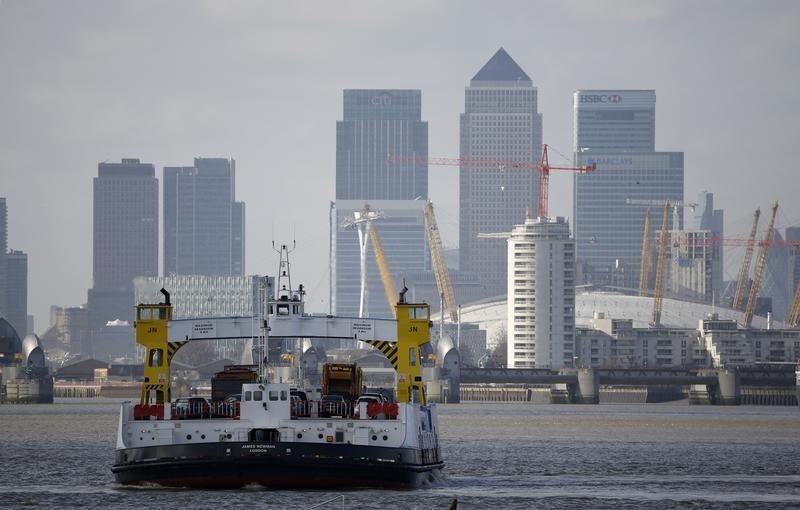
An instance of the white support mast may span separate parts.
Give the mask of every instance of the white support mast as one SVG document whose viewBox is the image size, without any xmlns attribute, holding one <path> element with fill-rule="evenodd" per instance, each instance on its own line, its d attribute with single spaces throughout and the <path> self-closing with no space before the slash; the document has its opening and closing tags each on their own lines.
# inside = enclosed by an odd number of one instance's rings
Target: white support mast
<svg viewBox="0 0 800 510">
<path fill-rule="evenodd" d="M 346 218 L 342 224 L 343 227 L 353 227 L 357 229 L 359 238 L 360 258 L 360 294 L 359 317 L 363 318 L 368 314 L 367 304 L 367 297 L 368 291 L 366 281 L 366 261 L 367 247 L 372 229 L 372 222 L 385 217 L 382 211 L 373 211 L 369 209 L 369 204 L 365 204 L 363 211 L 354 211 L 353 216 Z"/>
</svg>

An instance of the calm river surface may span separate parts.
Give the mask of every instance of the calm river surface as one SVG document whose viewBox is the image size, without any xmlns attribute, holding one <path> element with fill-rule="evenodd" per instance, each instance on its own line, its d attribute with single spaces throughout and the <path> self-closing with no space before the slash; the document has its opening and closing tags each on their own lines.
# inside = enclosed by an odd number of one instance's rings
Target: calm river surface
<svg viewBox="0 0 800 510">
<path fill-rule="evenodd" d="M 458 498 L 458 509 L 606 508 L 610 509 L 669 508 L 800 508 L 800 410 L 795 407 L 690 407 L 684 403 L 635 405 L 600 405 L 590 406 L 495 403 L 440 405 L 440 426 L 447 479 L 432 488 L 410 491 L 289 492 L 255 488 L 233 491 L 134 489 L 118 487 L 111 473 L 119 401 L 102 399 L 58 399 L 54 405 L 0 405 L 0 508 L 109 508 L 256 509 L 265 508 L 305 510 L 328 499 L 339 498 L 321 509 L 447 509 L 453 498 Z"/>
</svg>

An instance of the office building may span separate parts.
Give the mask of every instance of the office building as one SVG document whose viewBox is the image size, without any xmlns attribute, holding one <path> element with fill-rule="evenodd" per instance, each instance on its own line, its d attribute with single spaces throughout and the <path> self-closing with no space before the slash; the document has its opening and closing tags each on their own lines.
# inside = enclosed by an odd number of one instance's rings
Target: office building
<svg viewBox="0 0 800 510">
<path fill-rule="evenodd" d="M 242 276 L 244 271 L 244 242 L 245 210 L 244 203 L 235 201 L 235 163 L 234 159 L 214 158 L 195 158 L 193 167 L 164 167 L 164 274 L 223 276 L 227 275 Z"/>
<path fill-rule="evenodd" d="M 33 331 L 28 331 L 27 301 L 28 293 L 28 272 L 27 255 L 20 250 L 8 250 L 8 212 L 6 198 L 0 196 L 0 318 L 5 318 L 11 325 L 21 338 Z"/>
<path fill-rule="evenodd" d="M 632 205 L 631 200 L 641 203 L 651 203 L 653 237 L 661 222 L 661 204 L 665 201 L 683 201 L 684 161 L 683 152 L 655 152 L 655 92 L 651 90 L 582 90 L 574 92 L 574 137 L 575 163 L 579 165 L 596 164 L 595 172 L 574 175 L 574 232 L 578 267 L 581 277 L 579 283 L 604 284 L 633 288 L 638 287 L 644 222 L 647 205 Z M 677 215 L 677 226 L 671 213 L 667 222 L 670 230 L 683 228 L 682 215 Z"/>
<path fill-rule="evenodd" d="M 710 230 L 682 230 L 669 232 L 669 248 L 670 254 L 669 281 L 668 288 L 671 295 L 675 297 L 711 303 L 713 299 L 713 287 L 712 287 L 715 249 L 719 247 Z M 660 232 L 655 236 L 660 240 Z"/>
<path fill-rule="evenodd" d="M 569 225 L 563 217 L 550 218 L 527 218 L 523 224 L 515 226 L 508 241 L 508 266 L 507 287 L 508 297 L 507 348 L 509 368 L 560 368 L 573 366 L 575 311 L 575 258 L 574 241 L 570 238 Z"/>
<path fill-rule="evenodd" d="M 24 336 L 31 332 L 27 330 L 28 266 L 27 254 L 17 250 L 11 250 L 5 255 L 6 269 L 6 285 L 5 308 L 4 316 L 17 332 L 20 336 Z"/>
<path fill-rule="evenodd" d="M 579 90 L 574 93 L 574 152 L 599 151 L 610 153 L 637 152 L 655 152 L 655 106 L 656 98 L 654 90 Z"/>
<path fill-rule="evenodd" d="M 460 168 L 459 192 L 460 196 L 459 224 L 460 270 L 475 273 L 481 278 L 484 297 L 501 295 L 506 293 L 506 270 L 507 248 L 503 238 L 478 238 L 479 233 L 510 232 L 513 226 L 524 220 L 526 210 L 536 211 L 538 192 L 538 172 L 528 166 L 518 167 L 500 164 L 487 166 L 479 162 L 484 160 L 533 163 L 539 160 L 542 142 L 542 117 L 538 110 L 538 93 L 530 78 L 504 49 L 500 48 L 472 79 L 465 90 L 465 108 L 460 125 L 460 156 L 466 161 Z"/>
<path fill-rule="evenodd" d="M 428 123 L 421 120 L 421 90 L 353 90 L 343 90 L 343 119 L 336 124 L 336 200 L 411 200 L 428 198 L 428 170 L 426 160 L 428 156 Z"/>
<path fill-rule="evenodd" d="M 99 331 L 109 321 L 120 319 L 133 323 L 134 314 L 134 292 L 133 279 L 138 276 L 158 276 L 158 182 L 153 164 L 141 163 L 139 159 L 122 159 L 121 163 L 99 163 L 98 175 L 94 180 L 93 213 L 93 286 L 88 293 L 88 305 L 91 331 Z"/>
<path fill-rule="evenodd" d="M 8 247 L 7 240 L 7 234 L 8 230 L 7 221 L 7 202 L 5 197 L 0 197 L 0 318 L 5 317 L 7 312 L 6 307 L 7 278 L 6 271 L 7 270 L 6 255 Z"/>
<path fill-rule="evenodd" d="M 389 269 L 399 290 L 402 286 L 402 277 L 408 272 L 430 270 L 430 265 L 422 212 L 428 196 L 428 124 L 421 119 L 421 92 L 417 90 L 343 90 L 343 119 L 336 124 L 336 202 L 330 205 L 330 247 L 331 281 L 330 296 L 331 312 L 339 315 L 358 316 L 361 306 L 361 291 L 360 246 L 357 228 L 343 226 L 343 222 L 368 205 L 370 210 L 380 212 L 384 217 L 374 223 L 385 252 Z M 371 241 L 366 247 L 366 288 L 365 317 L 392 317 L 375 260 Z"/>
<path fill-rule="evenodd" d="M 690 228 L 697 230 L 707 230 L 711 231 L 711 237 L 715 239 L 711 248 L 712 266 L 712 288 L 718 302 L 724 290 L 723 276 L 724 272 L 724 263 L 722 239 L 724 235 L 724 210 L 714 208 L 714 194 L 703 190 L 698 196 L 694 204 L 689 204 L 693 218 Z"/>
<path fill-rule="evenodd" d="M 383 218 L 376 220 L 373 224 L 380 238 L 388 266 L 398 291 L 402 289 L 404 278 L 431 269 L 429 252 L 424 225 L 423 210 L 426 202 L 419 200 L 370 200 L 369 204 L 370 210 L 382 213 Z M 360 309 L 360 281 L 361 276 L 359 235 L 356 228 L 343 226 L 348 218 L 352 218 L 354 213 L 363 210 L 365 202 L 357 200 L 338 200 L 330 209 L 331 233 L 331 274 L 334 275 L 331 296 L 332 312 L 337 315 L 358 317 Z M 374 253 L 371 239 L 366 246 L 366 306 L 365 316 L 391 318 L 393 313 L 387 300 Z M 407 280 L 406 285 L 411 288 L 414 282 Z"/>
<path fill-rule="evenodd" d="M 274 285 L 274 277 L 254 276 L 169 275 L 161 277 L 135 278 L 136 302 L 159 302 L 164 299 L 159 289 L 166 289 L 170 294 L 173 305 L 173 319 L 212 317 L 256 317 L 260 312 L 261 295 L 272 297 Z M 260 326 L 255 325 L 256 332 Z"/>
</svg>

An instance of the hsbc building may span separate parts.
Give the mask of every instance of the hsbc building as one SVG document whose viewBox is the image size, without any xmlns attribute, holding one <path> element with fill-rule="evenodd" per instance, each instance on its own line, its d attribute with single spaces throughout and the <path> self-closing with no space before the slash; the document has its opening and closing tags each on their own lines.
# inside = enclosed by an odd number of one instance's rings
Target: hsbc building
<svg viewBox="0 0 800 510">
<path fill-rule="evenodd" d="M 656 96 L 654 90 L 579 90 L 574 92 L 574 151 L 576 164 L 597 164 L 596 172 L 574 175 L 573 226 L 579 275 L 577 283 L 611 284 L 622 287 L 638 288 L 641 257 L 642 232 L 646 207 L 626 205 L 626 199 L 631 198 L 656 202 L 683 200 L 684 186 L 684 165 L 682 152 L 655 152 L 655 108 Z M 669 228 L 673 228 L 671 217 Z"/>
</svg>

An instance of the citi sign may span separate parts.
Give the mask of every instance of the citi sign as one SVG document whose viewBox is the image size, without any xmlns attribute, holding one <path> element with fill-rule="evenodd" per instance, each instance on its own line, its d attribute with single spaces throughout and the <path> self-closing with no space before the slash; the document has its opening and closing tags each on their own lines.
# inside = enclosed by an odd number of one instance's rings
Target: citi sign
<svg viewBox="0 0 800 510">
<path fill-rule="evenodd" d="M 580 95 L 580 103 L 618 103 L 622 101 L 622 95 Z"/>
</svg>

